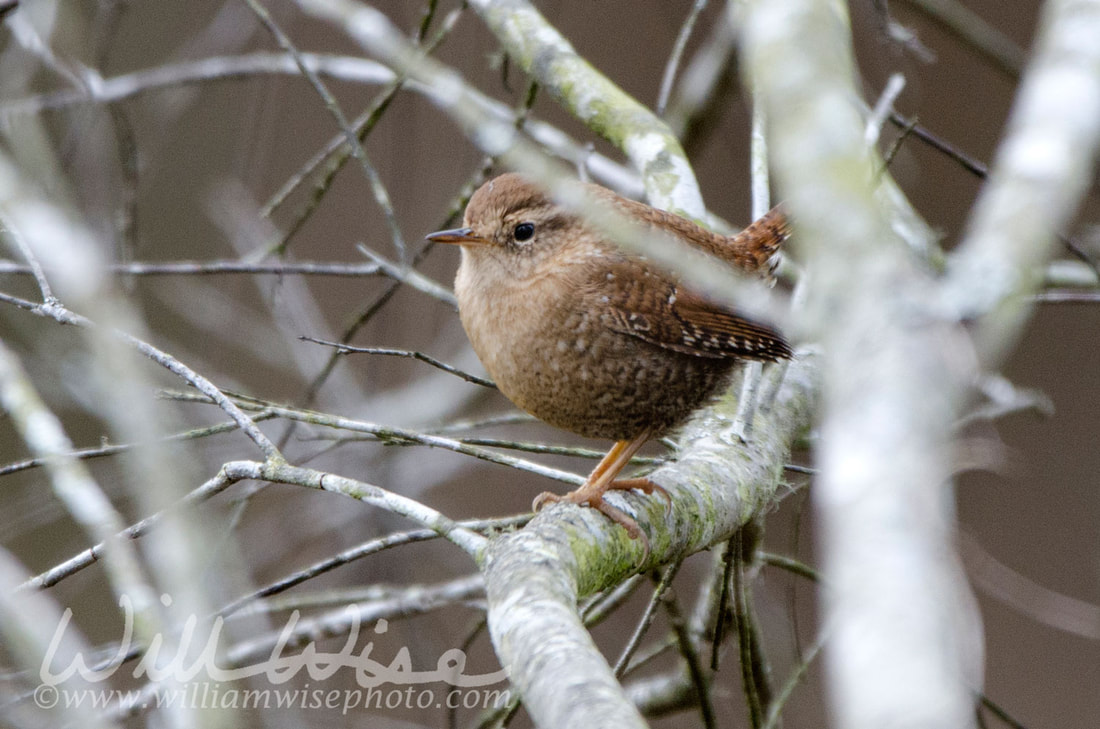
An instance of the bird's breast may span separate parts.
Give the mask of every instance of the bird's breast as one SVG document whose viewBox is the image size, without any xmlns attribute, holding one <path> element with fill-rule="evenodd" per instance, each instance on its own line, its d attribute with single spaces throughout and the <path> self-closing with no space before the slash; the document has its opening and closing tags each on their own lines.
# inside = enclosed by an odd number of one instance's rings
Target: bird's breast
<svg viewBox="0 0 1100 729">
<path fill-rule="evenodd" d="M 630 439 L 649 426 L 659 430 L 678 421 L 712 392 L 728 369 L 728 364 L 660 350 L 636 337 L 622 333 L 611 326 L 605 306 L 600 304 L 600 292 L 591 290 L 591 278 L 549 274 L 519 281 L 505 277 L 488 279 L 484 273 L 463 264 L 455 281 L 462 323 L 477 355 L 503 394 L 516 405 L 549 424 L 587 436 L 620 440 Z"/>
</svg>

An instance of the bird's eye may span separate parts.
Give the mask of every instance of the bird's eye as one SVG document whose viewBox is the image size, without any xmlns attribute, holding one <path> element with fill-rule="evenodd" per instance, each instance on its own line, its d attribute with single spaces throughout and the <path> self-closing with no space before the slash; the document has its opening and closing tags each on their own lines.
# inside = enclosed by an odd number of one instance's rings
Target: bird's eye
<svg viewBox="0 0 1100 729">
<path fill-rule="evenodd" d="M 532 238 L 535 230 L 534 224 L 529 222 L 524 222 L 516 226 L 513 233 L 514 239 L 518 242 L 524 242 Z"/>
</svg>

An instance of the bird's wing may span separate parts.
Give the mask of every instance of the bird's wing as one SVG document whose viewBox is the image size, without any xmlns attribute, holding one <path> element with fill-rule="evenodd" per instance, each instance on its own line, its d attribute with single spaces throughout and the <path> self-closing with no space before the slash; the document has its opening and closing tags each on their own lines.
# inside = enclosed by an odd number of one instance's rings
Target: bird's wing
<svg viewBox="0 0 1100 729">
<path fill-rule="evenodd" d="M 691 355 L 710 358 L 741 358 L 772 361 L 791 357 L 791 348 L 780 334 L 767 326 L 750 321 L 705 297 L 685 289 L 640 261 L 624 257 L 611 264 L 602 280 L 594 282 L 593 295 L 598 296 L 606 308 L 609 327 L 661 347 Z"/>
</svg>

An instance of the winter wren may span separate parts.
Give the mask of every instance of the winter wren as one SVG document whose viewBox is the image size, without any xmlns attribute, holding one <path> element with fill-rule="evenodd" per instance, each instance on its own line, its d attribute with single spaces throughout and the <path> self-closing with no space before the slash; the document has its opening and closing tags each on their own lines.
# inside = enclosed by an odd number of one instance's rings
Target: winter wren
<svg viewBox="0 0 1100 729">
<path fill-rule="evenodd" d="M 461 321 L 477 354 L 503 394 L 523 410 L 552 425 L 586 436 L 617 441 L 580 488 L 564 496 L 544 492 L 534 501 L 536 510 L 548 501 L 565 501 L 596 508 L 648 544 L 636 521 L 601 498 L 608 489 L 664 490 L 645 479 L 614 480 L 646 440 L 678 424 L 721 389 L 738 359 L 773 360 L 790 357 L 791 350 L 780 334 L 680 285 L 675 278 L 641 258 L 621 250 L 520 175 L 509 173 L 488 181 L 474 193 L 465 211 L 464 227 L 430 234 L 428 240 L 462 245 L 462 254 L 455 285 Z M 788 234 L 782 214 L 773 210 L 739 234 L 727 237 L 712 233 L 683 218 L 622 197 L 598 185 L 577 182 L 585 192 L 638 222 L 672 235 L 749 273 L 765 272 L 775 252 Z"/>
</svg>

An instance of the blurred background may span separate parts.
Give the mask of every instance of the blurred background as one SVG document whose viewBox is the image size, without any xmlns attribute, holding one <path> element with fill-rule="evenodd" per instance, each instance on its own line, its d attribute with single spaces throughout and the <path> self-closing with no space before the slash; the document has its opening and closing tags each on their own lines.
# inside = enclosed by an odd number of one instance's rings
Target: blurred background
<svg viewBox="0 0 1100 729">
<path fill-rule="evenodd" d="M 278 44 L 245 2 L 136 3 L 104 0 L 94 3 L 22 2 L 0 26 L 0 143 L 26 176 L 77 213 L 111 263 L 259 259 L 275 240 L 285 238 L 285 260 L 365 264 L 359 245 L 397 261 L 388 221 L 356 161 L 342 166 L 316 202 L 311 178 L 265 219 L 260 211 L 340 131 L 314 91 L 291 67 L 190 77 L 193 61 L 280 51 Z M 964 557 L 981 606 L 986 632 L 986 694 L 1026 727 L 1092 728 L 1100 715 L 1100 373 L 1100 306 L 1095 302 L 1037 304 L 1034 317 L 1002 374 L 1020 391 L 1034 391 L 1033 407 L 966 426 L 959 455 L 958 506 Z M 482 375 L 452 307 L 382 276 L 217 275 L 115 275 L 111 286 L 142 322 L 141 335 L 233 393 L 379 423 L 424 430 L 516 411 L 501 395 L 413 361 L 360 353 L 339 357 L 325 377 L 333 350 L 299 337 L 338 340 L 352 331 L 351 344 L 419 351 Z M 905 76 L 897 111 L 975 160 L 987 164 L 995 151 L 1037 24 L 1041 2 L 966 0 L 964 30 L 993 32 L 998 58 L 982 52 L 914 2 L 849 2 L 864 99 L 872 105 L 893 73 Z M 381 534 L 409 528 L 409 522 L 330 493 L 271 486 L 252 494 L 239 484 L 200 509 L 211 549 L 235 567 L 205 572 L 216 605 Z M 454 453 L 366 441 L 345 432 L 272 420 L 263 426 L 293 462 L 361 479 L 424 502 L 455 519 L 524 513 L 537 493 L 565 486 Z M 396 93 L 363 144 L 389 195 L 397 225 L 422 274 L 450 287 L 458 251 L 426 248 L 423 234 L 455 224 L 453 212 L 487 162 L 453 122 L 412 89 Z M 724 2 L 710 0 L 688 42 L 679 80 L 704 71 L 701 59 L 731 54 L 702 106 L 687 115 L 682 83 L 674 86 L 668 116 L 683 138 L 710 211 L 738 227 L 749 222 L 749 104 L 739 84 L 736 47 L 723 39 Z M 653 108 L 678 33 L 693 3 L 543 0 L 535 4 L 587 60 L 642 103 Z M 77 448 L 115 439 L 103 417 L 104 383 L 90 382 L 86 371 L 93 353 L 75 330 L 0 303 L 0 339 L 15 351 Z M 89 546 L 37 468 L 0 475 L 0 539 L 31 574 L 43 571 Z M 948 249 L 961 236 L 982 180 L 958 161 L 911 135 L 897 148 L 889 170 Z M 304 596 L 376 585 L 432 584 L 470 571 L 467 557 L 443 542 L 410 545 L 341 567 L 302 586 Z M 812 584 L 767 566 L 756 575 L 753 590 L 775 676 L 786 676 L 814 636 Z M 465 11 L 433 54 L 491 98 L 520 111 L 530 85 L 472 11 Z M 390 657 L 403 645 L 426 666 L 474 632 L 480 612 L 473 598 L 372 634 L 377 655 Z M 119 639 L 120 616 L 101 567 L 95 564 L 49 590 L 95 645 Z M 814 563 L 808 477 L 791 471 L 792 492 L 765 524 L 767 550 Z M 324 726 L 444 726 L 445 711 L 381 709 L 355 715 L 240 713 L 240 725 L 281 726 L 306 717 Z M 363 52 L 336 28 L 305 17 L 292 2 L 264 4 L 301 51 L 360 57 Z M 232 432 L 177 445 L 189 466 L 187 489 L 211 477 L 225 460 L 259 457 L 242 435 Z M 123 458 L 99 458 L 87 464 L 128 524 L 146 515 Z M 562 111 L 547 94 L 536 94 L 528 115 L 571 136 L 577 155 L 622 156 Z M 460 431 L 478 437 L 604 448 L 539 424 L 521 421 Z M 816 664 L 790 701 L 786 727 L 821 726 L 823 708 Z M 649 597 L 644 588 L 594 634 L 613 660 Z M 325 77 L 348 119 L 369 108 L 386 84 Z M 728 655 L 716 706 L 728 726 L 748 725 L 734 654 Z M 1100 257 L 1095 189 L 1067 234 L 1095 258 Z M 165 403 L 180 430 L 218 423 L 225 417 L 209 404 Z M 390 0 L 374 4 L 414 38 L 428 3 Z M 9 421 L 0 422 L 0 467 L 30 455 Z M 0 273 L 0 292 L 37 301 L 35 281 L 23 273 Z M 701 554 L 686 564 L 675 586 L 688 599 L 711 559 Z M 99 75 L 121 93 L 111 104 L 87 100 L 79 88 Z M 140 365 L 151 387 L 183 393 L 183 382 L 147 362 Z M 496 670 L 484 631 L 467 651 L 481 671 Z M 565 456 L 531 455 L 531 459 L 583 474 L 592 462 Z M 689 712 L 655 720 L 655 726 L 697 726 L 698 716 Z M 458 4 L 444 0 L 435 11 L 429 39 Z M 901 131 L 887 124 L 880 146 L 889 150 Z M 18 250 L 6 244 L 0 257 L 22 265 Z M 35 50 L 31 30 L 47 47 Z"/>
</svg>

